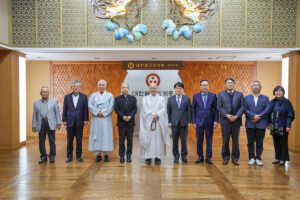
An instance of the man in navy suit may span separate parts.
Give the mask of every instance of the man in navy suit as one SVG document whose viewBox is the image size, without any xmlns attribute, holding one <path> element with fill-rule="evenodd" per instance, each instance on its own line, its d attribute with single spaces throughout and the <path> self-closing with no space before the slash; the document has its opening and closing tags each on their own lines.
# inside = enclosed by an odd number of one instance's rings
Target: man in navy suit
<svg viewBox="0 0 300 200">
<path fill-rule="evenodd" d="M 172 130 L 173 142 L 173 148 L 172 150 L 174 158 L 174 163 L 179 163 L 179 158 L 180 156 L 179 152 L 178 147 L 179 136 L 180 137 L 181 143 L 181 154 L 182 162 L 188 163 L 187 157 L 186 159 L 188 153 L 187 148 L 187 143 L 188 127 L 190 127 L 191 119 L 191 103 L 189 97 L 183 95 L 184 85 L 184 84 L 180 82 L 176 82 L 174 86 L 175 91 L 176 95 L 174 95 L 168 98 L 167 108 L 169 128 L 173 129 Z"/>
<path fill-rule="evenodd" d="M 88 107 L 87 95 L 80 93 L 81 82 L 76 80 L 71 82 L 71 88 L 73 92 L 65 96 L 64 101 L 62 119 L 63 119 L 63 123 L 67 128 L 67 158 L 66 163 L 73 161 L 73 143 L 74 135 L 76 138 L 76 158 L 78 162 L 83 162 L 82 156 L 82 145 L 83 127 L 87 124 L 89 120 Z"/>
<path fill-rule="evenodd" d="M 268 117 L 270 109 L 269 104 L 269 97 L 260 94 L 261 88 L 261 83 L 258 81 L 253 81 L 251 85 L 252 94 L 245 97 L 245 103 L 246 125 L 245 123 L 246 128 L 248 144 L 249 160 L 248 164 L 251 165 L 258 164 L 256 165 L 262 166 L 263 164 L 261 160 L 261 155 L 263 151 L 263 140 L 265 136 L 265 131 L 267 127 L 268 123 Z M 254 142 L 256 143 L 256 155 L 255 157 Z"/>
<path fill-rule="evenodd" d="M 205 130 L 206 142 L 206 160 L 205 160 L 208 164 L 212 164 L 211 157 L 212 159 L 212 151 L 213 129 L 217 128 L 218 120 L 217 102 L 217 98 L 215 93 L 208 92 L 209 88 L 209 80 L 201 80 L 200 85 L 202 92 L 194 94 L 193 98 L 192 107 L 192 115 L 193 127 L 196 128 L 197 142 L 197 150 L 198 158 L 195 163 L 197 164 L 204 161 L 203 152 L 203 142 L 204 132 Z"/>
<path fill-rule="evenodd" d="M 127 83 L 122 83 L 121 88 L 121 92 L 123 93 L 119 96 L 115 98 L 115 102 L 114 107 L 115 111 L 118 116 L 117 119 L 117 123 L 119 134 L 119 150 L 120 162 L 122 163 L 126 162 L 124 157 L 126 152 L 127 162 L 132 162 L 131 155 L 132 155 L 133 139 L 133 135 L 135 123 L 135 115 L 137 111 L 137 102 L 136 97 L 133 96 L 128 94 L 129 90 L 129 84 Z M 127 139 L 127 149 L 126 151 L 125 142 L 125 136 Z"/>
<path fill-rule="evenodd" d="M 242 116 L 245 109 L 245 105 L 244 98 L 242 93 L 234 90 L 235 82 L 234 78 L 227 78 L 225 81 L 226 90 L 219 93 L 217 103 L 217 107 L 220 114 L 220 122 L 222 130 L 222 136 L 223 142 L 222 147 L 222 151 L 223 165 L 227 165 L 230 158 L 230 152 L 229 145 L 230 135 L 232 138 L 232 151 L 231 156 L 233 164 L 240 165 L 238 161 L 240 156 L 239 145 L 239 139 L 240 127 L 242 124 Z"/>
</svg>

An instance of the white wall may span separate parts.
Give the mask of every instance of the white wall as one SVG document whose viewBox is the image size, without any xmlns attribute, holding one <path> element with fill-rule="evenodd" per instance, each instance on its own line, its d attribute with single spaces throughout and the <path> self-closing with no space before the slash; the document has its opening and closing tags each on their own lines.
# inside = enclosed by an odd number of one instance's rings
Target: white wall
<svg viewBox="0 0 300 200">
<path fill-rule="evenodd" d="M 0 43 L 2 43 L 8 45 L 9 43 L 9 15 L 8 0 L 0 0 L 0 34 Z"/>
</svg>

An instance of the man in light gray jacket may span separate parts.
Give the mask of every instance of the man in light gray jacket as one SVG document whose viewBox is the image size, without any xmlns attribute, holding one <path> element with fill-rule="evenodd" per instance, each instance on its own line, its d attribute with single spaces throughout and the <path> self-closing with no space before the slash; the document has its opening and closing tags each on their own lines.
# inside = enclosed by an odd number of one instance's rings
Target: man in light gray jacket
<svg viewBox="0 0 300 200">
<path fill-rule="evenodd" d="M 50 163 L 54 163 L 56 154 L 55 139 L 55 129 L 60 130 L 61 126 L 61 119 L 57 100 L 49 98 L 49 90 L 47 86 L 43 86 L 42 85 L 40 95 L 43 98 L 34 102 L 33 112 L 32 127 L 32 132 L 39 132 L 39 142 L 40 156 L 41 158 L 39 162 L 40 164 L 47 161 L 47 155 L 45 147 L 46 133 L 48 133 L 48 136 L 50 148 L 50 153 L 49 155 Z"/>
</svg>

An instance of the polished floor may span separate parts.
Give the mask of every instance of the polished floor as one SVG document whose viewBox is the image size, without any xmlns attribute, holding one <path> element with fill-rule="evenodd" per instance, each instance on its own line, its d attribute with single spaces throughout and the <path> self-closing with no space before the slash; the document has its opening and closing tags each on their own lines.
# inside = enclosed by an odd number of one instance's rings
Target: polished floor
<svg viewBox="0 0 300 200">
<path fill-rule="evenodd" d="M 290 152 L 291 162 L 282 167 L 271 165 L 274 155 L 272 139 L 269 135 L 265 140 L 265 147 L 263 155 L 263 166 L 248 166 L 247 146 L 246 135 L 240 135 L 240 147 L 241 153 L 240 166 L 235 166 L 231 162 L 226 166 L 222 165 L 220 153 L 221 149 L 221 135 L 217 132 L 214 137 L 213 156 L 213 165 L 202 163 L 197 165 L 193 164 L 197 157 L 194 136 L 189 137 L 188 144 L 189 150 L 188 163 L 173 164 L 173 159 L 171 153 L 171 145 L 167 151 L 167 157 L 163 159 L 161 165 L 155 165 L 147 166 L 139 155 L 139 138 L 134 136 L 134 144 L 133 163 L 119 163 L 117 139 L 115 143 L 115 149 L 110 155 L 111 163 L 94 163 L 95 155 L 87 151 L 88 139 L 84 139 L 83 144 L 84 148 L 83 153 L 84 162 L 80 163 L 75 160 L 70 163 L 65 163 L 66 155 L 66 136 L 61 135 L 56 137 L 57 156 L 55 164 L 46 163 L 38 165 L 39 155 L 37 138 L 28 138 L 26 146 L 14 151 L 0 151 L 0 199 L 128 199 L 231 199 L 268 199 L 272 200 L 283 199 L 300 199 L 300 154 Z"/>
</svg>

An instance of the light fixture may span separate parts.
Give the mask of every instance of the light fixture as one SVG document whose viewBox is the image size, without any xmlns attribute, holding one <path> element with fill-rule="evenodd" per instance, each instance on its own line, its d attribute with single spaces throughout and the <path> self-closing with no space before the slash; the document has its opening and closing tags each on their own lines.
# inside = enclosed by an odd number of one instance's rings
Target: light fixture
<svg viewBox="0 0 300 200">
<path fill-rule="evenodd" d="M 19 57 L 19 142 L 22 142 L 26 141 L 26 59 L 22 57 Z"/>
<path fill-rule="evenodd" d="M 285 97 L 288 98 L 289 84 L 289 57 L 287 57 L 282 59 L 282 81 L 281 85 L 284 87 L 285 91 Z"/>
</svg>

